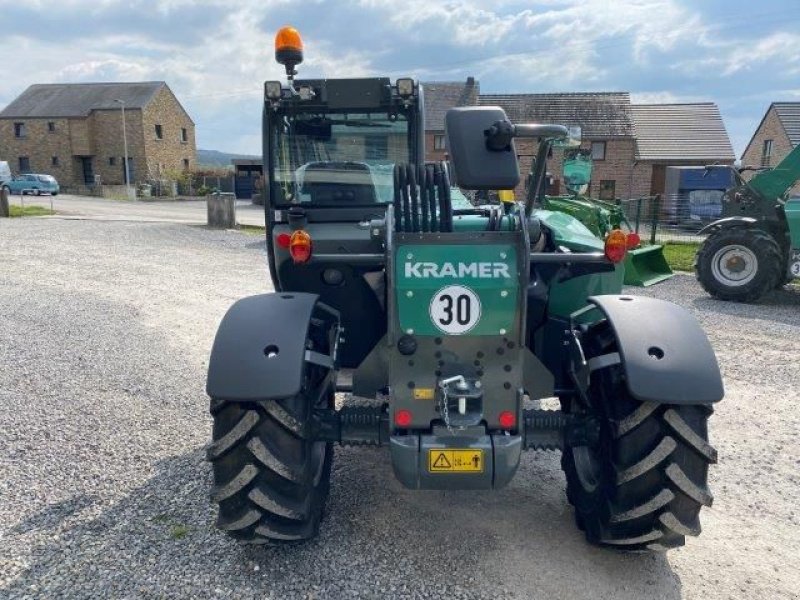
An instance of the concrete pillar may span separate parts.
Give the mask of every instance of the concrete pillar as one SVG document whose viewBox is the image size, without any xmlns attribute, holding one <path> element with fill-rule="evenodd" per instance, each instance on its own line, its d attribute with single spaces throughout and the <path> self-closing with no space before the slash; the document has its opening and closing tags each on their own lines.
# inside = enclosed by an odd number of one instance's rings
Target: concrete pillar
<svg viewBox="0 0 800 600">
<path fill-rule="evenodd" d="M 4 187 L 0 187 L 0 218 L 6 218 L 10 217 L 10 212 L 8 195 Z"/>
<path fill-rule="evenodd" d="M 235 202 L 235 194 L 231 193 L 223 193 L 217 192 L 207 196 L 207 216 L 208 226 L 214 228 L 232 229 L 236 227 Z"/>
</svg>

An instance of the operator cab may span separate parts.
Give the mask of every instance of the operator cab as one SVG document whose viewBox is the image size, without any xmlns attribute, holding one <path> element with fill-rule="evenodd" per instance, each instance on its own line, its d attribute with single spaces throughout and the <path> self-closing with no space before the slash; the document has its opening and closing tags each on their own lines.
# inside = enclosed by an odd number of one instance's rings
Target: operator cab
<svg viewBox="0 0 800 600">
<path fill-rule="evenodd" d="M 386 332 L 386 302 L 383 241 L 373 227 L 385 222 L 387 208 L 394 200 L 394 174 L 396 164 L 420 164 L 424 156 L 422 89 L 411 79 L 366 78 L 360 79 L 295 79 L 297 65 L 302 62 L 302 43 L 297 32 L 288 27 L 276 37 L 276 59 L 286 67 L 288 86 L 277 81 L 265 82 L 263 119 L 264 163 L 268 183 L 265 205 L 270 271 L 276 289 L 318 294 L 323 302 L 339 310 L 345 332 L 339 355 L 341 366 L 356 368 Z"/>
</svg>

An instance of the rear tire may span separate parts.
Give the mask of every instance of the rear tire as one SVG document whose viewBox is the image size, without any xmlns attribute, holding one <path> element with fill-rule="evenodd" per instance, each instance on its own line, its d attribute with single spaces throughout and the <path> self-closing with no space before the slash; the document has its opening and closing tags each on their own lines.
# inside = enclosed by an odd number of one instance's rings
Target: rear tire
<svg viewBox="0 0 800 600">
<path fill-rule="evenodd" d="M 333 452 L 331 443 L 313 441 L 311 427 L 314 408 L 334 408 L 335 372 L 306 362 L 302 389 L 295 397 L 255 403 L 231 402 L 218 399 L 211 399 L 211 413 L 214 419 L 212 443 L 207 451 L 207 458 L 212 463 L 214 480 L 211 497 L 219 506 L 217 526 L 236 539 L 245 543 L 258 544 L 302 541 L 315 537 L 318 532 L 329 490 Z"/>
<path fill-rule="evenodd" d="M 718 231 L 709 235 L 698 251 L 695 261 L 695 270 L 697 279 L 709 294 L 721 300 L 741 302 L 754 302 L 766 293 L 778 287 L 783 278 L 784 265 L 779 245 L 770 234 L 760 229 L 738 227 Z"/>
<path fill-rule="evenodd" d="M 599 444 L 595 447 L 566 447 L 562 455 L 562 465 L 567 481 L 567 498 L 575 508 L 576 522 L 590 543 L 627 551 L 662 551 L 684 545 L 686 535 L 697 536 L 700 532 L 699 512 L 702 506 L 710 506 L 713 498 L 707 487 L 708 464 L 716 462 L 716 451 L 707 442 L 707 420 L 713 409 L 704 405 L 662 405 L 637 401 L 627 390 L 621 367 L 617 364 L 593 371 L 589 391 L 591 407 L 583 407 L 575 400 L 561 402 L 567 412 L 590 413 L 597 417 L 601 427 Z M 590 331 L 586 349 L 587 357 L 616 352 L 616 344 L 609 326 L 603 322 Z"/>
</svg>

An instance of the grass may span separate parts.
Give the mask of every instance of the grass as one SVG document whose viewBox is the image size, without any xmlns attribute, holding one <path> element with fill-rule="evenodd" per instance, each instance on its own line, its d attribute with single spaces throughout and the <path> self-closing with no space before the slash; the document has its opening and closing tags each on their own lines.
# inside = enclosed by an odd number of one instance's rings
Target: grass
<svg viewBox="0 0 800 600">
<path fill-rule="evenodd" d="M 190 530 L 188 526 L 180 524 L 172 526 L 170 530 L 170 534 L 173 539 L 178 540 L 185 538 L 189 534 Z"/>
<path fill-rule="evenodd" d="M 262 236 L 265 234 L 265 227 L 260 226 L 246 225 L 239 224 L 238 227 L 239 231 L 249 235 L 253 235 Z"/>
<path fill-rule="evenodd" d="M 664 256 L 667 262 L 672 269 L 678 271 L 694 271 L 694 261 L 695 255 L 700 245 L 699 243 L 689 242 L 682 243 L 680 242 L 672 242 L 663 244 L 663 250 Z"/>
<path fill-rule="evenodd" d="M 25 205 L 24 207 L 17 205 L 10 205 L 10 217 L 40 216 L 53 214 L 53 212 L 48 208 L 36 205 Z"/>
</svg>

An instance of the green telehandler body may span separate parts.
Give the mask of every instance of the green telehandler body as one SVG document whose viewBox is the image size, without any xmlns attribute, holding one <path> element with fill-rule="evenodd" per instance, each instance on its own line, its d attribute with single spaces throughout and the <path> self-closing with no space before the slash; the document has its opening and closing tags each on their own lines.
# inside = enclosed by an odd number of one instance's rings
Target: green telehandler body
<svg viewBox="0 0 800 600">
<path fill-rule="evenodd" d="M 207 454 L 213 469 L 212 500 L 218 504 L 218 528 L 247 544 L 301 542 L 317 535 L 331 484 L 334 444 L 375 446 L 398 481 L 408 489 L 462 490 L 499 489 L 513 481 L 524 450 L 559 451 L 577 523 L 591 543 L 617 549 L 663 551 L 700 532 L 699 511 L 712 503 L 706 475 L 717 454 L 708 442 L 707 419 L 724 392 L 714 351 L 691 313 L 666 301 L 620 294 L 627 237 L 617 230 L 603 241 L 568 214 L 534 209 L 533 199 L 489 207 L 454 207 L 448 167 L 424 161 L 424 89 L 412 79 L 294 79 L 294 67 L 303 59 L 298 34 L 293 30 L 278 37 L 296 45 L 275 54 L 287 69 L 288 83 L 266 81 L 263 105 L 266 241 L 269 270 L 276 291 L 240 299 L 224 315 L 212 348 L 206 385 L 214 426 Z M 498 107 L 451 108 L 445 120 L 454 184 L 466 190 L 510 190 L 521 182 L 514 139 L 531 139 L 538 151 L 532 180 L 537 187 L 546 175 L 544 164 L 550 145 L 568 135 L 565 126 L 512 124 Z M 560 410 L 541 409 L 543 398 L 558 398 Z M 442 518 L 451 519 L 443 496 Z"/>
</svg>

